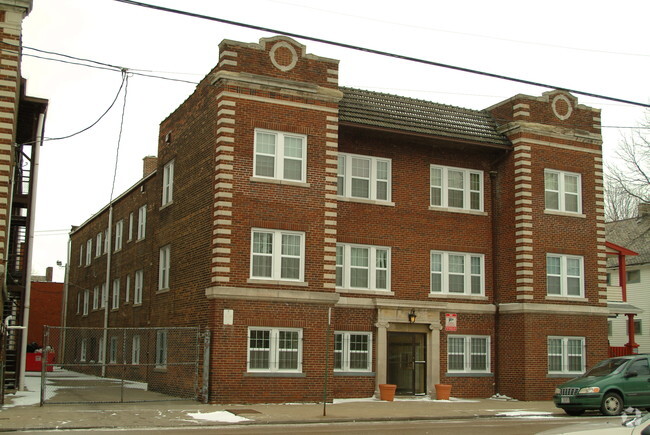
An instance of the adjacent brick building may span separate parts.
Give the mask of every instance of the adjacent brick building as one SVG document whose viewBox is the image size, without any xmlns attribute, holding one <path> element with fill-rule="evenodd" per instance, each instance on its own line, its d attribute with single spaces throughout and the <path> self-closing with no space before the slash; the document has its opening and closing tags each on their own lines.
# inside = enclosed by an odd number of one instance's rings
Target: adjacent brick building
<svg viewBox="0 0 650 435">
<path fill-rule="evenodd" d="M 485 110 L 471 110 L 398 96 L 338 86 L 338 61 L 307 54 L 304 46 L 287 37 L 272 37 L 253 44 L 223 40 L 218 63 L 182 105 L 161 123 L 157 169 L 71 233 L 71 257 L 67 325 L 103 326 L 105 310 L 101 308 L 102 285 L 110 326 L 149 327 L 197 326 L 211 331 L 208 399 L 215 403 L 322 401 L 326 374 L 328 397 L 361 397 L 375 394 L 380 383 L 396 384 L 398 394 L 435 394 L 434 384 L 451 384 L 456 397 L 486 397 L 498 392 L 523 400 L 549 399 L 556 385 L 607 355 L 607 312 L 600 111 L 582 105 L 566 91 L 550 91 L 539 97 L 518 95 Z M 110 256 L 110 278 L 105 277 Z"/>
</svg>

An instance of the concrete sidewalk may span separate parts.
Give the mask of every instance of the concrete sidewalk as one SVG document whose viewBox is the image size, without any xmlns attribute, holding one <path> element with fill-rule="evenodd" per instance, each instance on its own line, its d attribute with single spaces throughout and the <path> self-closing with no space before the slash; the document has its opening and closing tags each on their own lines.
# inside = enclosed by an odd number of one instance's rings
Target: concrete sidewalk
<svg viewBox="0 0 650 435">
<path fill-rule="evenodd" d="M 491 417 L 538 416 L 543 417 L 554 416 L 561 417 L 565 414 L 549 401 L 525 402 L 488 399 L 436 401 L 425 398 L 415 399 L 399 399 L 389 402 L 374 399 L 342 400 L 326 406 L 326 416 L 323 416 L 323 404 L 267 404 L 245 405 L 206 405 L 192 401 L 176 401 L 118 404 L 89 404 L 12 406 L 11 395 L 5 397 L 7 407 L 0 409 L 0 432 L 45 429 L 75 429 L 132 428 L 219 426 L 235 424 L 277 424 L 363 421 L 449 419 Z M 240 422 L 235 422 L 238 418 L 247 419 Z"/>
</svg>

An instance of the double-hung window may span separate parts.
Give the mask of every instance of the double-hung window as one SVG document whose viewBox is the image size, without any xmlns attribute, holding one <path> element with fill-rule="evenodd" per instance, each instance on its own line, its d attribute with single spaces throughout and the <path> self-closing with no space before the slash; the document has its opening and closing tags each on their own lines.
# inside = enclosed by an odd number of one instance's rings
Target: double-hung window
<svg viewBox="0 0 650 435">
<path fill-rule="evenodd" d="M 583 257 L 558 254 L 547 254 L 546 260 L 547 262 L 547 295 L 553 296 L 584 297 L 584 278 Z"/>
<path fill-rule="evenodd" d="M 156 337 L 156 343 L 155 366 L 157 368 L 166 368 L 167 361 L 168 331 L 163 329 L 164 330 L 157 330 Z"/>
<path fill-rule="evenodd" d="M 461 168 L 432 165 L 430 167 L 430 207 L 436 207 L 449 208 L 472 211 L 483 211 L 483 171 L 466 169 Z"/>
<path fill-rule="evenodd" d="M 131 362 L 135 365 L 140 364 L 140 345 L 141 341 L 140 339 L 140 335 L 134 335 L 132 338 L 132 355 Z"/>
<path fill-rule="evenodd" d="M 585 369 L 585 341 L 584 337 L 568 337 L 548 336 L 548 374 L 566 374 L 573 375 L 583 373 Z"/>
<path fill-rule="evenodd" d="M 174 162 L 173 160 L 166 164 L 163 168 L 163 174 L 162 197 L 162 206 L 167 205 L 173 201 L 173 190 L 174 168 Z"/>
<path fill-rule="evenodd" d="M 335 332 L 334 357 L 334 370 L 348 372 L 368 372 L 371 370 L 372 340 L 372 334 L 367 332 Z"/>
<path fill-rule="evenodd" d="M 92 239 L 88 239 L 86 245 L 86 266 L 87 266 L 91 265 L 92 261 Z"/>
<path fill-rule="evenodd" d="M 89 291 L 87 288 L 85 291 L 84 289 L 83 302 L 83 314 L 84 316 L 88 315 L 89 311 Z"/>
<path fill-rule="evenodd" d="M 170 256 L 171 250 L 171 245 L 166 245 L 160 249 L 159 260 L 159 290 L 169 289 Z"/>
<path fill-rule="evenodd" d="M 86 362 L 87 358 L 88 343 L 88 339 L 82 339 L 81 343 L 80 356 L 80 361 L 82 362 Z"/>
<path fill-rule="evenodd" d="M 380 201 L 391 201 L 391 160 L 389 159 L 358 155 L 339 153 L 338 160 L 337 195 L 344 197 L 366 199 Z"/>
<path fill-rule="evenodd" d="M 117 361 L 118 339 L 118 337 L 111 337 L 110 339 L 109 354 L 109 363 L 115 364 Z"/>
<path fill-rule="evenodd" d="M 128 233 L 128 237 L 127 241 L 131 241 L 133 237 L 134 219 L 134 214 L 132 211 L 129 215 L 129 222 Z"/>
<path fill-rule="evenodd" d="M 297 281 L 304 281 L 304 233 L 278 230 L 252 229 L 251 264 L 251 278 L 258 279 L 263 279 Z"/>
<path fill-rule="evenodd" d="M 99 286 L 95 286 L 93 290 L 93 310 L 97 310 L 99 307 Z"/>
<path fill-rule="evenodd" d="M 126 275 L 125 288 L 125 303 L 128 303 L 130 300 L 130 289 L 131 277 L 130 275 Z"/>
<path fill-rule="evenodd" d="M 144 205 L 139 208 L 138 213 L 137 241 L 145 238 L 146 224 L 147 207 L 148 206 Z"/>
<path fill-rule="evenodd" d="M 104 234 L 103 253 L 106 254 L 107 254 L 110 247 L 110 240 L 108 228 L 105 231 L 104 229 Z"/>
<path fill-rule="evenodd" d="M 113 309 L 117 309 L 119 308 L 120 286 L 120 279 L 118 278 L 113 280 L 112 299 L 112 304 L 111 308 Z"/>
<path fill-rule="evenodd" d="M 254 176 L 258 177 L 269 178 L 299 182 L 306 182 L 306 176 L 307 137 L 304 135 L 257 129 L 255 132 Z"/>
<path fill-rule="evenodd" d="M 464 373 L 490 373 L 490 336 L 449 335 L 447 342 L 447 368 L 448 372 Z"/>
<path fill-rule="evenodd" d="M 546 210 L 557 211 L 571 213 L 582 213 L 581 198 L 581 174 L 573 173 L 547 169 L 544 171 L 545 189 L 545 206 Z"/>
<path fill-rule="evenodd" d="M 102 243 L 102 239 L 103 233 L 101 232 L 97 234 L 96 239 L 96 249 L 95 256 L 98 257 L 103 254 L 102 250 L 103 246 Z"/>
<path fill-rule="evenodd" d="M 390 248 L 384 247 L 363 245 L 341 244 L 337 244 L 336 251 L 336 286 L 341 288 L 356 289 L 381 290 L 390 290 Z"/>
<path fill-rule="evenodd" d="M 123 220 L 119 220 L 116 224 L 115 229 L 115 241 L 114 252 L 118 251 L 122 249 L 122 242 L 123 232 L 124 222 Z"/>
<path fill-rule="evenodd" d="M 431 262 L 431 294 L 438 294 L 481 295 L 485 294 L 484 285 L 485 278 L 484 273 L 484 256 L 481 254 L 454 252 L 431 251 L 430 264 Z"/>
<path fill-rule="evenodd" d="M 105 308 L 107 304 L 108 298 L 107 292 L 107 288 L 106 283 L 102 283 L 101 288 L 101 297 L 100 306 L 101 308 Z"/>
<path fill-rule="evenodd" d="M 142 303 L 143 283 L 144 274 L 142 268 L 141 270 L 136 271 L 134 277 L 134 287 L 133 304 L 138 305 Z"/>
<path fill-rule="evenodd" d="M 248 333 L 248 357 L 247 366 L 249 372 L 302 372 L 302 329 L 286 328 L 266 328 L 250 327 Z"/>
</svg>

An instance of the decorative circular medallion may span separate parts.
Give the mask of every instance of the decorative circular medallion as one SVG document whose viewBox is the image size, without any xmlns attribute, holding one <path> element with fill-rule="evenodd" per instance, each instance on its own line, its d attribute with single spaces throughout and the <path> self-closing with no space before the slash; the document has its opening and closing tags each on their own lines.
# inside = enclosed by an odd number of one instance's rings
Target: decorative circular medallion
<svg viewBox="0 0 650 435">
<path fill-rule="evenodd" d="M 293 46 L 286 42 L 282 41 L 275 44 L 271 49 L 269 54 L 271 61 L 275 67 L 284 72 L 289 71 L 294 68 L 298 60 L 298 56 Z"/>
<path fill-rule="evenodd" d="M 558 119 L 562 120 L 566 120 L 571 116 L 573 109 L 570 100 L 564 95 L 560 94 L 555 96 L 552 102 L 552 109 L 554 114 Z"/>
</svg>

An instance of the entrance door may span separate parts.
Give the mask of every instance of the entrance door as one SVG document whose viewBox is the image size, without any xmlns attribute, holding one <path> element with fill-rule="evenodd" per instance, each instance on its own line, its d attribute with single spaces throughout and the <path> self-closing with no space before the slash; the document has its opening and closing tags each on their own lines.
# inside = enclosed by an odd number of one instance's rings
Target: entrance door
<svg viewBox="0 0 650 435">
<path fill-rule="evenodd" d="M 412 333 L 388 332 L 388 364 L 387 383 L 397 385 L 396 394 L 408 395 L 426 394 L 426 334 L 422 333 Z"/>
</svg>

